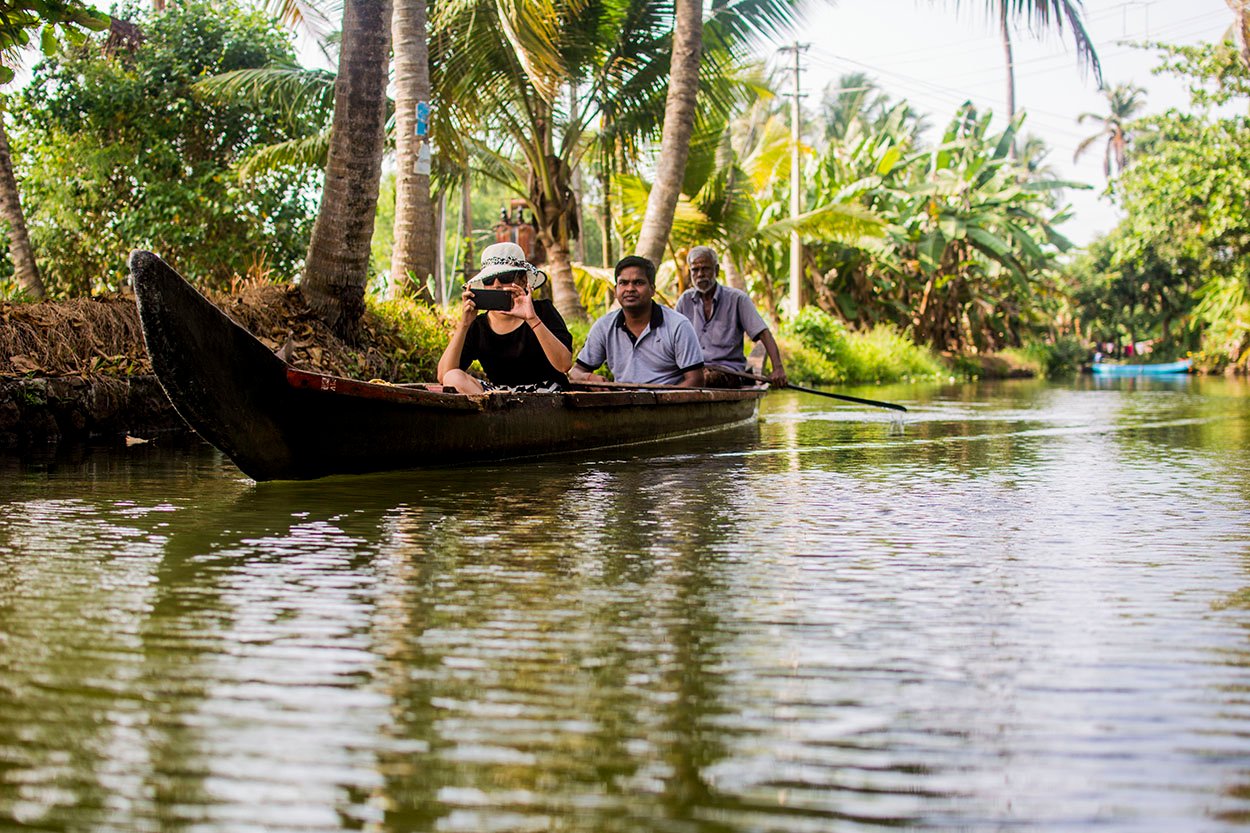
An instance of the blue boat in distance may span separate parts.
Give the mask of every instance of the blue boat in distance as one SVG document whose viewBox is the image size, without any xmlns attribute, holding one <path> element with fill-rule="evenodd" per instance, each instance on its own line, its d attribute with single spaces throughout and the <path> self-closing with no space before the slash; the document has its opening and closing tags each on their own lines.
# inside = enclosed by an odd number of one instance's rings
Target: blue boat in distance
<svg viewBox="0 0 1250 833">
<path fill-rule="evenodd" d="M 1092 372 L 1097 375 L 1108 376 L 1125 376 L 1185 374 L 1191 370 L 1192 362 L 1188 358 L 1178 361 L 1155 364 L 1117 364 L 1103 362 L 1092 364 Z"/>
</svg>

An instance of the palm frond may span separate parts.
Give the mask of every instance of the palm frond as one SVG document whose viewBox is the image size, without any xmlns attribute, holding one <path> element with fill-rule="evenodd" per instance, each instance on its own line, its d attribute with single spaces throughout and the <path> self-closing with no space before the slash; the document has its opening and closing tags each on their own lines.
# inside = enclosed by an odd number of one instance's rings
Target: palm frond
<svg viewBox="0 0 1250 833">
<path fill-rule="evenodd" d="M 885 223 L 877 214 L 861 206 L 848 203 L 832 203 L 806 212 L 795 217 L 773 221 L 758 229 L 758 234 L 763 238 L 777 242 L 787 240 L 792 231 L 796 231 L 806 240 L 818 239 L 852 245 L 858 245 L 868 238 L 882 238 L 885 233 Z"/>
<path fill-rule="evenodd" d="M 304 68 L 292 62 L 259 68 L 236 70 L 200 80 L 193 87 L 202 94 L 217 99 L 242 99 L 270 109 L 278 109 L 290 123 L 307 116 L 318 122 L 328 122 L 333 111 L 335 74 L 324 70 Z"/>
<path fill-rule="evenodd" d="M 342 19 L 342 0 L 319 0 L 315 3 L 311 0 L 269 0 L 266 7 L 268 12 L 284 24 L 304 32 L 317 41 L 325 41 L 335 30 L 335 22 Z"/>
<path fill-rule="evenodd" d="M 329 146 L 329 132 L 328 128 L 314 135 L 290 140 L 259 148 L 242 159 L 235 168 L 241 181 L 253 180 L 273 171 L 292 168 L 304 170 L 321 169 L 325 167 Z"/>
</svg>

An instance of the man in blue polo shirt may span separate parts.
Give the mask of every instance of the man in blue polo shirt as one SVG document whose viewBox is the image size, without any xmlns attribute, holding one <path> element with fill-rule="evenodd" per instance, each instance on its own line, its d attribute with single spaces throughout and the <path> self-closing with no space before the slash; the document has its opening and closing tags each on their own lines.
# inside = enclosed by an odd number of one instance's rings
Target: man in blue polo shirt
<svg viewBox="0 0 1250 833">
<path fill-rule="evenodd" d="M 685 317 L 672 310 L 654 302 L 656 268 L 650 260 L 632 254 L 618 262 L 614 270 L 616 279 L 615 296 L 621 310 L 603 316 L 594 323 L 569 375 L 570 380 L 585 382 L 605 381 L 593 372 L 606 362 L 617 382 L 701 387 L 703 383 L 703 353 L 693 327 Z"/>
<path fill-rule="evenodd" d="M 717 366 L 740 372 L 747 370 L 743 347 L 745 335 L 765 346 L 772 370 L 769 379 L 774 386 L 781 387 L 788 382 L 776 340 L 746 292 L 718 283 L 719 265 L 715 252 L 707 246 L 695 246 L 690 251 L 687 259 L 693 287 L 680 296 L 675 310 L 691 321 L 698 336 L 707 366 L 707 385 L 737 387 L 742 383 L 735 377 L 729 377 L 716 371 Z"/>
</svg>

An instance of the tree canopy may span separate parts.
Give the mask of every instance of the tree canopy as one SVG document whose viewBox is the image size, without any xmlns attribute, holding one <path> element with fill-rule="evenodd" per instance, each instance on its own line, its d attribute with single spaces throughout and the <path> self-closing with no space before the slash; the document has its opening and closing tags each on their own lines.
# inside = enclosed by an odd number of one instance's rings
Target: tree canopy
<svg viewBox="0 0 1250 833">
<path fill-rule="evenodd" d="M 42 260 L 51 290 L 78 294 L 102 285 L 115 285 L 125 274 L 125 253 L 136 246 L 154 247 L 189 271 L 224 286 L 233 276 L 274 270 L 291 275 L 304 256 L 313 204 L 309 174 L 287 169 L 242 182 L 230 168 L 254 146 L 268 144 L 300 128 L 303 113 L 207 99 L 194 90 L 195 82 L 212 74 L 295 59 L 288 34 L 263 14 L 230 1 L 175 4 L 159 15 L 130 8 L 145 37 L 134 47 L 102 55 L 100 41 L 94 38 L 44 59 L 13 109 L 13 143 L 18 151 L 31 235 Z"/>
<path fill-rule="evenodd" d="M 1250 74 L 1227 43 L 1178 48 L 1155 44 L 1165 51 L 1161 71 L 1178 74 L 1190 87 L 1194 107 L 1190 113 L 1174 109 L 1130 124 L 1138 139 L 1126 167 L 1110 189 L 1126 217 L 1109 235 L 1096 242 L 1077 268 L 1076 309 L 1093 339 L 1163 339 L 1174 352 L 1201 347 L 1212 365 L 1247 364 L 1250 347 L 1250 203 L 1250 121 L 1244 115 L 1221 116 L 1206 106 L 1244 99 L 1250 89 Z"/>
</svg>

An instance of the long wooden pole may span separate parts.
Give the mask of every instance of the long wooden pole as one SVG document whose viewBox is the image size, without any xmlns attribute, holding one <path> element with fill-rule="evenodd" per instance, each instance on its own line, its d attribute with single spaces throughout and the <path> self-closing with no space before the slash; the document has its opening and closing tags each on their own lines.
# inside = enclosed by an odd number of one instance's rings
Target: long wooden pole
<svg viewBox="0 0 1250 833">
<path fill-rule="evenodd" d="M 849 402 L 894 410 L 902 412 L 908 412 L 904 405 L 823 391 L 788 383 L 781 387 L 802 392 Z M 709 365 L 707 369 L 744 379 L 760 382 L 769 382 L 769 378 L 753 374 L 735 370 L 726 367 Z"/>
</svg>

